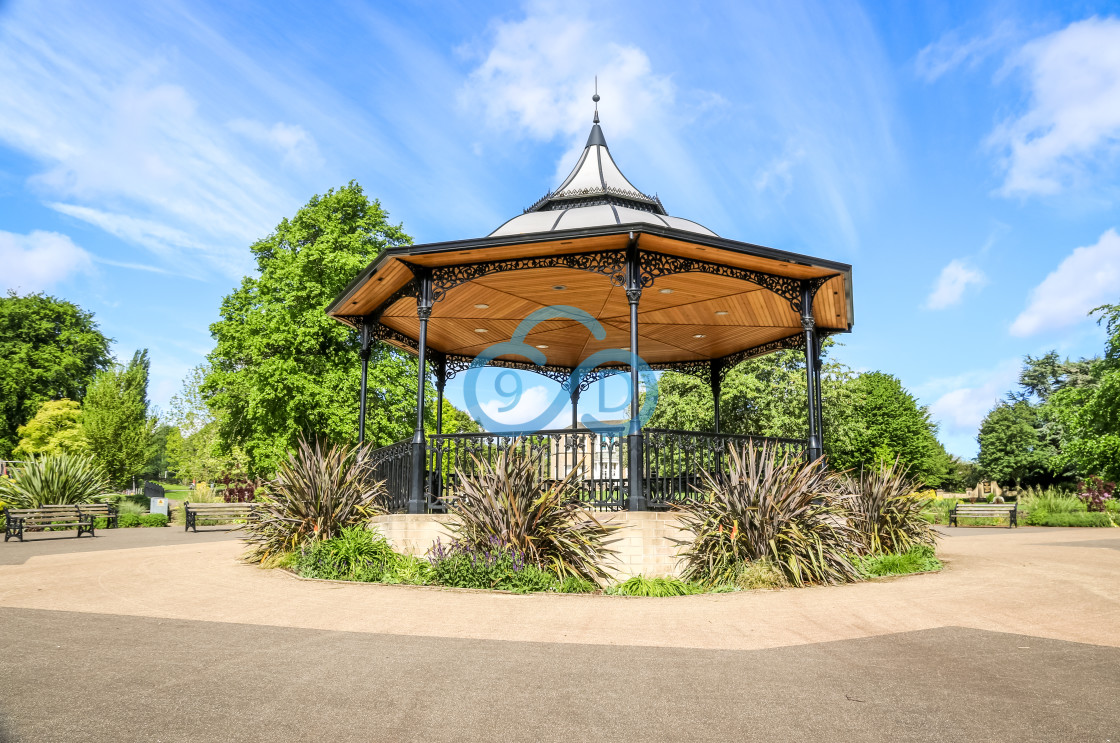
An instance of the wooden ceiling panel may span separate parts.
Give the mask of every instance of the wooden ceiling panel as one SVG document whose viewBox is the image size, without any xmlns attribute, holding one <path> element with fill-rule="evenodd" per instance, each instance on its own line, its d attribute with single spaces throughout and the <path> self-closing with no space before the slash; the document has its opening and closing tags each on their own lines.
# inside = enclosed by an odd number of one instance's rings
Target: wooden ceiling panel
<svg viewBox="0 0 1120 743">
<path fill-rule="evenodd" d="M 848 307 L 843 277 L 838 276 L 830 280 L 819 289 L 814 300 L 814 319 L 819 327 L 847 329 L 850 321 L 847 315 Z"/>
<path fill-rule="evenodd" d="M 338 314 L 355 315 L 365 315 L 371 313 L 394 293 L 414 278 L 411 270 L 406 266 L 398 261 L 390 261 L 374 276 L 355 292 L 346 306 L 339 308 Z"/>
<path fill-rule="evenodd" d="M 535 311 L 551 305 L 567 305 L 586 311 L 603 325 L 606 336 L 598 340 L 586 327 L 573 320 L 547 320 L 536 325 L 524 340 L 533 348 L 541 344 L 548 364 L 574 367 L 600 350 L 629 350 L 629 304 L 623 289 L 612 284 L 608 276 L 588 271 L 558 267 L 512 270 L 479 278 L 448 290 L 443 299 L 435 304 L 428 328 L 429 345 L 433 350 L 472 356 L 497 343 L 509 341 L 520 324 Z M 784 298 L 749 281 L 710 274 L 692 272 L 659 277 L 643 291 L 639 307 L 640 354 L 651 363 L 717 358 L 788 336 L 800 329 L 800 319 Z M 413 265 L 434 266 L 626 248 L 627 234 L 406 256 Z M 799 279 L 831 275 L 832 270 L 710 247 L 648 233 L 640 233 L 640 248 Z M 340 316 L 370 312 L 412 278 L 409 267 L 396 258 L 388 260 L 370 280 L 353 294 L 347 306 L 336 311 Z M 849 326 L 847 291 L 844 276 L 834 276 L 818 291 L 812 308 L 819 327 L 845 329 Z M 419 325 L 414 298 L 401 298 L 382 315 L 382 323 L 409 337 L 417 338 Z"/>
<path fill-rule="evenodd" d="M 834 270 L 745 254 L 737 251 L 708 247 L 672 238 L 646 233 L 642 233 L 639 238 L 639 248 L 671 255 L 769 273 L 794 278 L 812 278 L 836 273 Z"/>
</svg>

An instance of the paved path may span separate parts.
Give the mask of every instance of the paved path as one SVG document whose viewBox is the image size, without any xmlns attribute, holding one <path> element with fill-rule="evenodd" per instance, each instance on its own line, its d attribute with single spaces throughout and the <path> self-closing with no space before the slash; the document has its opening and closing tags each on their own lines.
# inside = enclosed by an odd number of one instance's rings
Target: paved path
<svg viewBox="0 0 1120 743">
<path fill-rule="evenodd" d="M 661 599 L 590 596 L 518 596 L 430 589 L 307 582 L 239 563 L 236 533 L 184 534 L 177 529 L 106 530 L 95 539 L 51 538 L 0 547 L 0 725 L 13 740 L 248 740 L 555 740 L 1120 741 L 1120 532 L 1114 529 L 952 529 L 939 548 L 949 565 L 944 573 L 838 587 Z M 78 719 L 64 711 L 76 705 L 85 712 Z"/>
</svg>

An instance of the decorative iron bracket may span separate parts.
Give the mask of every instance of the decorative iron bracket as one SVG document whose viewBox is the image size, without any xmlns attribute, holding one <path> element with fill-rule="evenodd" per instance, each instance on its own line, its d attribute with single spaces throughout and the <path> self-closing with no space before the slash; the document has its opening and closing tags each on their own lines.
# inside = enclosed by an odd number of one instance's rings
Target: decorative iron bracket
<svg viewBox="0 0 1120 743">
<path fill-rule="evenodd" d="M 440 301 L 449 290 L 465 283 L 493 274 L 526 269 L 561 267 L 594 272 L 608 277 L 613 285 L 621 287 L 625 285 L 625 253 L 620 250 L 590 253 L 566 254 L 494 261 L 431 268 L 434 301 Z"/>
<path fill-rule="evenodd" d="M 805 280 L 792 278 L 721 264 L 645 251 L 640 251 L 640 281 L 642 287 L 650 287 L 657 277 L 682 273 L 699 272 L 751 282 L 780 296 L 787 301 L 794 312 L 800 314 L 802 307 L 802 284 L 807 281 L 811 286 L 813 294 L 833 276 L 821 277 Z"/>
</svg>

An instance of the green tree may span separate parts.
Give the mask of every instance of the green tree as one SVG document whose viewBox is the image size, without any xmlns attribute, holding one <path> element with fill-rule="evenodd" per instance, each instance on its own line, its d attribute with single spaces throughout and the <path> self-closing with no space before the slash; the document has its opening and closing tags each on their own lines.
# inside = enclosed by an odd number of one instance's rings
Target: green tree
<svg viewBox="0 0 1120 743">
<path fill-rule="evenodd" d="M 91 452 L 113 483 L 119 486 L 127 486 L 133 477 L 141 473 L 148 459 L 150 437 L 156 421 L 148 415 L 147 389 L 149 370 L 147 349 L 137 352 L 127 366 L 116 365 L 96 376 L 90 388 L 83 406 L 83 427 Z"/>
<path fill-rule="evenodd" d="M 167 417 L 172 428 L 168 435 L 167 446 L 168 466 L 182 482 L 213 481 L 227 474 L 236 475 L 243 474 L 247 468 L 244 453 L 236 446 L 229 447 L 224 454 L 220 439 L 218 419 L 200 390 L 209 372 L 209 365 L 203 364 L 191 369 L 184 379 L 182 388 L 169 402 Z"/>
<path fill-rule="evenodd" d="M 347 186 L 313 198 L 291 219 L 284 219 L 272 234 L 251 246 L 259 274 L 247 277 L 221 304 L 219 321 L 210 327 L 217 346 L 209 356 L 211 368 L 201 389 L 215 415 L 223 450 L 244 449 L 251 474 L 270 475 L 301 434 L 335 442 L 352 442 L 356 439 L 359 378 L 358 333 L 326 316 L 324 309 L 344 287 L 385 248 L 411 242 L 400 226 L 391 225 L 379 202 L 369 200 L 355 181 Z M 413 426 L 416 362 L 378 343 L 370 362 L 367 439 L 381 445 L 409 437 Z"/>
<path fill-rule="evenodd" d="M 18 442 L 18 428 L 32 419 L 43 401 L 65 399 L 81 401 L 96 372 L 106 368 L 110 362 L 109 341 L 100 331 L 92 315 L 72 303 L 39 293 L 21 296 L 9 291 L 8 296 L 0 297 L 0 458 L 8 458 Z"/>
<path fill-rule="evenodd" d="M 978 435 L 979 447 L 978 464 L 982 477 L 1005 484 L 1030 485 L 1046 484 L 1052 482 L 1054 474 L 1051 463 L 1057 452 L 1047 438 L 1043 429 L 1043 421 L 1037 408 L 1022 399 L 1009 399 L 992 409 L 981 424 Z"/>
<path fill-rule="evenodd" d="M 168 454 L 168 443 L 175 428 L 167 423 L 156 425 L 150 436 L 146 463 L 140 475 L 147 480 L 156 480 L 161 479 L 170 474 L 170 460 Z"/>
<path fill-rule="evenodd" d="M 69 453 L 86 453 L 88 448 L 81 422 L 81 407 L 79 403 L 66 399 L 46 401 L 42 403 L 37 413 L 27 424 L 18 429 L 20 440 L 12 455 L 17 459 L 27 459 L 35 455 Z"/>
<path fill-rule="evenodd" d="M 911 475 L 927 486 L 938 486 L 950 469 L 950 458 L 936 437 L 937 427 L 930 419 L 928 409 L 920 405 L 895 376 L 879 372 L 870 372 L 853 377 L 848 390 L 850 410 L 845 419 L 844 434 L 846 440 L 836 447 L 831 464 L 840 469 L 857 469 L 897 460 L 907 467 Z"/>
<path fill-rule="evenodd" d="M 1054 394 L 1049 401 L 1047 415 L 1057 422 L 1062 444 L 1059 461 L 1070 468 L 1079 476 L 1097 475 L 1109 481 L 1120 481 L 1120 305 L 1104 305 L 1091 312 L 1106 329 L 1107 336 L 1104 358 L 1091 362 L 1090 371 L 1091 382 L 1065 388 Z"/>
<path fill-rule="evenodd" d="M 468 413 L 457 408 L 444 398 L 442 409 L 442 432 L 446 434 L 469 433 L 482 432 L 482 427 Z M 436 431 L 432 425 L 431 432 Z"/>
</svg>

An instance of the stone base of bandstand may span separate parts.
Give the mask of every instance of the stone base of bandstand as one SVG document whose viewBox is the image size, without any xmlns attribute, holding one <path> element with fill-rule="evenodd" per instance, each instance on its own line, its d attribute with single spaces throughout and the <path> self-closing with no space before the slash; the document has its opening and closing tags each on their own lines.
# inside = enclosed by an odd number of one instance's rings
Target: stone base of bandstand
<svg viewBox="0 0 1120 743">
<path fill-rule="evenodd" d="M 594 514 L 602 523 L 620 527 L 611 537 L 611 546 L 618 554 L 606 566 L 620 581 L 639 574 L 646 577 L 679 576 L 680 567 L 677 555 L 681 547 L 675 540 L 686 540 L 689 535 L 681 529 L 677 514 L 662 512 L 609 512 Z M 397 552 L 423 556 L 439 537 L 446 543 L 451 538 L 447 524 L 456 517 L 447 515 L 427 514 L 389 514 L 376 517 L 373 522 Z"/>
</svg>

